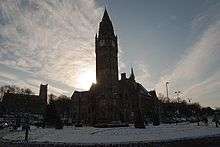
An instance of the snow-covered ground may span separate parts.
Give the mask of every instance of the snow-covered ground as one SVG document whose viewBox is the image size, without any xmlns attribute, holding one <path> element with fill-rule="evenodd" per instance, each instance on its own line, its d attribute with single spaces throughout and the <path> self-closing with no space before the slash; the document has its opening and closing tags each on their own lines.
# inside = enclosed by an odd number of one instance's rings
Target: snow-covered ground
<svg viewBox="0 0 220 147">
<path fill-rule="evenodd" d="M 104 128 L 84 127 L 80 128 L 70 127 L 66 127 L 62 130 L 48 129 L 42 129 L 32 128 L 30 132 L 29 139 L 32 141 L 38 141 L 43 142 L 47 141 L 50 142 L 87 143 L 108 143 L 127 142 L 146 141 L 150 141 L 171 140 L 189 138 L 196 138 L 200 137 L 220 135 L 220 128 L 217 128 L 213 125 L 206 126 L 202 125 L 201 127 L 196 124 L 181 123 L 183 124 L 162 124 L 159 126 L 151 126 L 153 125 L 146 126 L 146 129 L 135 129 L 134 127 L 112 128 Z M 25 132 L 20 131 L 5 135 L 3 139 L 18 140 L 23 140 Z"/>
</svg>

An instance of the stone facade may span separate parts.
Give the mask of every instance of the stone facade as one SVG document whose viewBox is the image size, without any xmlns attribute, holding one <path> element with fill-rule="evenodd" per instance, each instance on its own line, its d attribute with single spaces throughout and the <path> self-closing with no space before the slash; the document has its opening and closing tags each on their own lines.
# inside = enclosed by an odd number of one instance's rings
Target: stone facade
<svg viewBox="0 0 220 147">
<path fill-rule="evenodd" d="M 156 92 L 149 92 L 140 84 L 135 81 L 135 77 L 133 69 L 131 69 L 131 73 L 129 78 L 126 77 L 126 73 L 122 73 L 120 81 L 118 78 L 118 41 L 117 37 L 114 32 L 113 26 L 109 16 L 106 10 L 105 10 L 104 14 L 99 26 L 99 31 L 98 36 L 96 33 L 95 40 L 96 66 L 96 79 L 97 83 L 92 85 L 89 91 L 85 91 L 81 92 L 77 91 L 74 92 L 71 98 L 73 101 L 74 105 L 78 110 L 78 119 L 83 122 L 89 124 L 105 123 L 109 123 L 113 121 L 130 122 L 134 121 L 136 116 L 138 115 L 144 118 L 144 114 L 142 113 L 146 107 L 150 104 L 152 106 L 157 99 Z"/>
</svg>

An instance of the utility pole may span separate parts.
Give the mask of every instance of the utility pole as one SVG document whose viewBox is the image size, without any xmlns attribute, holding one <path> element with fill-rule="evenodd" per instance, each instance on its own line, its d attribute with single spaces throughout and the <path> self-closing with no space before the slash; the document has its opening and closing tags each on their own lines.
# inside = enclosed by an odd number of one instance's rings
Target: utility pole
<svg viewBox="0 0 220 147">
<path fill-rule="evenodd" d="M 168 95 L 168 86 L 169 82 L 166 82 L 166 90 L 167 98 L 169 98 Z"/>
</svg>

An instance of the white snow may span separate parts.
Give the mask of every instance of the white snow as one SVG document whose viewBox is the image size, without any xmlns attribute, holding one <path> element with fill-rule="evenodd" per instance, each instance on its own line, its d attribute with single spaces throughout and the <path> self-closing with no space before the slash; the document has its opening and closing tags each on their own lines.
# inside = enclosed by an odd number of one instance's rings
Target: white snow
<svg viewBox="0 0 220 147">
<path fill-rule="evenodd" d="M 32 128 L 30 132 L 29 138 L 31 141 L 50 142 L 83 143 L 107 143 L 128 142 L 149 141 L 172 140 L 177 139 L 192 138 L 196 138 L 200 137 L 220 135 L 220 128 L 217 128 L 213 125 L 206 126 L 202 125 L 203 126 L 197 126 L 197 124 L 181 123 L 183 124 L 162 124 L 159 126 L 151 126 L 153 125 L 146 126 L 146 129 L 136 129 L 133 127 L 109 128 L 104 128 L 84 127 L 80 128 L 70 127 L 65 127 L 61 130 L 51 129 L 53 128 L 42 129 Z M 4 139 L 19 140 L 23 140 L 25 132 L 23 130 L 18 132 L 11 133 L 4 136 Z"/>
</svg>

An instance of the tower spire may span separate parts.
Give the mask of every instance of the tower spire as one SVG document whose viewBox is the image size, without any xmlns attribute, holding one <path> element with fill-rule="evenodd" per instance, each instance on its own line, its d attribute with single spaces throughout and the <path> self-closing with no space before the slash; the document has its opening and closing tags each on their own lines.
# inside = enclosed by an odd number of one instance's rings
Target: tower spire
<svg viewBox="0 0 220 147">
<path fill-rule="evenodd" d="M 129 78 L 131 80 L 135 81 L 135 77 L 133 69 L 133 67 L 131 67 L 131 74 Z"/>
<path fill-rule="evenodd" d="M 105 7 L 104 13 L 102 19 L 101 23 L 100 21 L 99 32 L 99 36 L 115 36 L 114 33 L 114 31 L 112 23 L 106 8 Z"/>
<path fill-rule="evenodd" d="M 105 6 L 104 14 L 102 20 L 107 20 L 111 21 L 106 8 Z"/>
</svg>

